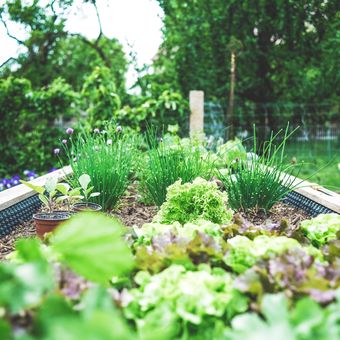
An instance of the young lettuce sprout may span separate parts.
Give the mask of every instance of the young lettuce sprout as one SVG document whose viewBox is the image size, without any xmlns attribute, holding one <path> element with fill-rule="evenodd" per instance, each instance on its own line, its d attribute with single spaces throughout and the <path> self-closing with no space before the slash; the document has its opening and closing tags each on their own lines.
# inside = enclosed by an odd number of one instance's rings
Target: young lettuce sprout
<svg viewBox="0 0 340 340">
<path fill-rule="evenodd" d="M 39 198 L 41 201 L 49 210 L 51 213 L 53 210 L 53 203 L 55 199 L 57 192 L 57 179 L 55 178 L 49 178 L 46 182 L 44 186 L 35 185 L 26 181 L 22 180 L 20 182 L 30 188 L 37 192 L 39 194 Z"/>
<path fill-rule="evenodd" d="M 94 188 L 93 186 L 89 187 L 91 180 L 90 176 L 88 174 L 84 174 L 80 176 L 78 180 L 81 187 L 80 189 L 82 195 L 86 202 L 90 198 L 99 196 L 101 194 L 98 192 L 92 192 Z"/>
</svg>

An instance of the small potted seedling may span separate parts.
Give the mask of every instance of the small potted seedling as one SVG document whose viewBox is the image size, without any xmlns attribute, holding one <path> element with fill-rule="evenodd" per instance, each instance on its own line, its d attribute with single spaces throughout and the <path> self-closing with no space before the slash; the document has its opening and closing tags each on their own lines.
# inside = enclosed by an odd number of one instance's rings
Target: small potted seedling
<svg viewBox="0 0 340 340">
<path fill-rule="evenodd" d="M 83 199 L 84 197 L 81 193 L 81 188 L 79 187 L 72 189 L 70 185 L 66 183 L 59 183 L 56 188 L 62 195 L 56 198 L 56 202 L 58 203 L 62 202 L 66 202 L 68 209 L 69 212 L 71 212 L 71 205 Z"/>
<path fill-rule="evenodd" d="M 102 206 L 98 204 L 91 202 L 87 201 L 91 198 L 99 196 L 101 194 L 98 192 L 93 192 L 94 187 L 89 185 L 91 181 L 90 175 L 84 174 L 79 177 L 78 181 L 80 185 L 80 192 L 84 199 L 84 202 L 80 202 L 73 205 L 73 210 L 76 211 L 98 211 L 102 210 Z"/>
<path fill-rule="evenodd" d="M 44 205 L 48 208 L 48 212 L 43 212 L 34 214 L 33 218 L 35 222 L 36 232 L 40 239 L 44 239 L 44 234 L 51 232 L 61 223 L 71 217 L 70 213 L 62 211 L 53 211 L 53 206 L 56 201 L 57 189 L 57 179 L 53 178 L 49 178 L 46 182 L 44 186 L 39 186 L 22 180 L 21 183 L 22 183 L 35 191 L 39 194 L 39 198 Z"/>
</svg>

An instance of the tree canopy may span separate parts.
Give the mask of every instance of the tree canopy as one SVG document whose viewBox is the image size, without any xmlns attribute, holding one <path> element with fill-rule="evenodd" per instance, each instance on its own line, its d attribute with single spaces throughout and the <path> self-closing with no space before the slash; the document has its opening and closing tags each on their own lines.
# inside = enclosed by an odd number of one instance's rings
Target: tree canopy
<svg viewBox="0 0 340 340">
<path fill-rule="evenodd" d="M 155 62 L 156 75 L 152 78 L 160 83 L 166 81 L 186 95 L 192 89 L 204 90 L 208 98 L 223 98 L 228 96 L 229 87 L 230 51 L 230 43 L 233 39 L 240 42 L 240 47 L 237 52 L 237 79 L 236 94 L 239 99 L 252 101 L 257 103 L 283 101 L 308 102 L 334 101 L 339 94 L 340 69 L 338 51 L 340 40 L 339 30 L 340 14 L 340 3 L 335 1 L 313 0 L 309 1 L 293 0 L 247 0 L 243 1 L 227 0 L 157 0 L 164 11 L 164 41 Z"/>
<path fill-rule="evenodd" d="M 7 0 L 0 10 L 0 19 L 6 30 L 8 35 L 24 48 L 17 58 L 9 58 L 0 69 L 0 75 L 4 78 L 10 75 L 28 79 L 36 89 L 48 85 L 55 79 L 62 76 L 76 91 L 80 91 L 84 81 L 92 72 L 95 67 L 106 66 L 111 72 L 111 76 L 119 95 L 125 95 L 125 74 L 127 70 L 127 61 L 121 45 L 117 40 L 106 37 L 103 32 L 97 6 L 95 1 L 83 0 L 92 4 L 97 14 L 98 24 L 98 35 L 96 39 L 91 40 L 82 35 L 68 32 L 65 27 L 66 21 L 74 0 L 61 0 L 43 1 L 35 0 L 31 2 L 26 2 L 18 0 Z M 25 39 L 19 38 L 12 33 L 10 28 L 12 22 L 19 24 L 23 27 L 26 33 Z"/>
</svg>

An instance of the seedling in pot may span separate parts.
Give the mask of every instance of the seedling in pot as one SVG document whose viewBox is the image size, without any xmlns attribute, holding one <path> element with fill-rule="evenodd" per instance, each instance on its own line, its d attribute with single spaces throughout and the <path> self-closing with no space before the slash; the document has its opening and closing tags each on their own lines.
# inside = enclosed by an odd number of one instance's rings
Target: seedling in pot
<svg viewBox="0 0 340 340">
<path fill-rule="evenodd" d="M 82 197 L 86 201 L 79 203 L 77 203 L 73 205 L 73 209 L 77 211 L 88 210 L 100 211 L 103 208 L 99 205 L 88 201 L 92 198 L 100 195 L 100 193 L 98 192 L 93 192 L 94 188 L 93 186 L 89 186 L 91 179 L 89 175 L 88 174 L 84 174 L 79 177 L 78 181 L 80 185 L 80 188 L 78 188 L 80 192 Z"/>
<path fill-rule="evenodd" d="M 49 178 L 46 182 L 44 186 L 39 186 L 23 180 L 20 180 L 21 183 L 32 189 L 38 193 L 39 194 L 39 198 L 43 204 L 47 207 L 50 213 L 53 211 L 53 205 L 55 201 L 57 192 L 57 179 L 53 178 Z"/>
<path fill-rule="evenodd" d="M 35 191 L 39 194 L 39 198 L 44 205 L 48 208 L 49 212 L 45 213 L 39 213 L 32 215 L 35 222 L 36 230 L 38 236 L 43 240 L 45 234 L 51 232 L 62 222 L 70 218 L 71 214 L 67 212 L 63 212 L 53 211 L 53 206 L 56 201 L 57 189 L 57 179 L 53 178 L 49 178 L 46 182 L 44 186 L 36 185 L 22 180 L 21 183 L 27 186 Z"/>
<path fill-rule="evenodd" d="M 69 212 L 71 208 L 71 205 L 83 199 L 84 197 L 81 193 L 81 188 L 76 188 L 72 189 L 69 184 L 65 183 L 60 183 L 58 184 L 57 185 L 57 189 L 62 195 L 62 196 L 57 197 L 56 201 L 57 203 L 62 202 L 66 202 L 68 207 Z"/>
</svg>

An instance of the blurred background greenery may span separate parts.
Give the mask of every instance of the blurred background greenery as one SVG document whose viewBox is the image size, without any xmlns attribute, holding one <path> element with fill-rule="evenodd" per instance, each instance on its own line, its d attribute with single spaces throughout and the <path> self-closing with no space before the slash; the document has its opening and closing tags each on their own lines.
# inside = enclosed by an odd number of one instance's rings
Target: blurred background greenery
<svg viewBox="0 0 340 340">
<path fill-rule="evenodd" d="M 99 33 L 94 39 L 67 29 L 68 14 L 76 2 L 72 0 L 31 1 L 4 0 L 0 8 L 0 23 L 5 33 L 21 47 L 20 53 L 9 58 L 0 65 L 0 177 L 21 174 L 27 167 L 43 173 L 58 163 L 52 152 L 63 137 L 65 127 L 82 124 L 89 129 L 102 128 L 108 119 L 142 132 L 148 124 L 163 127 L 176 124 L 180 126 L 179 133 L 182 137 L 188 133 L 188 95 L 190 90 L 203 90 L 207 104 L 217 105 L 220 110 L 205 110 L 215 121 L 207 123 L 207 134 L 211 130 L 223 132 L 226 127 L 235 126 L 233 134 L 227 137 L 248 136 L 255 122 L 260 130 L 259 137 L 264 139 L 268 131 L 286 126 L 289 120 L 292 126 L 302 126 L 294 141 L 288 147 L 288 153 L 293 162 L 305 162 L 300 175 L 311 176 L 311 180 L 333 187 L 340 186 L 339 125 L 339 88 L 340 66 L 338 62 L 340 4 L 335 1 L 265 0 L 229 1 L 221 0 L 173 0 L 169 1 L 155 0 L 162 12 L 163 40 L 151 64 L 139 66 L 134 53 L 126 55 L 119 40 L 105 36 L 98 4 L 104 0 L 80 0 L 80 6 L 92 6 L 97 14 L 98 24 L 93 30 Z M 126 84 L 126 76 L 129 65 L 133 66 L 137 75 L 135 83 L 130 89 Z M 18 26 L 25 32 L 24 38 L 16 35 L 12 28 Z M 234 81 L 233 110 L 230 112 L 231 86 Z M 232 62 L 236 70 L 232 79 Z M 322 137 L 317 133 L 322 128 Z"/>
</svg>

